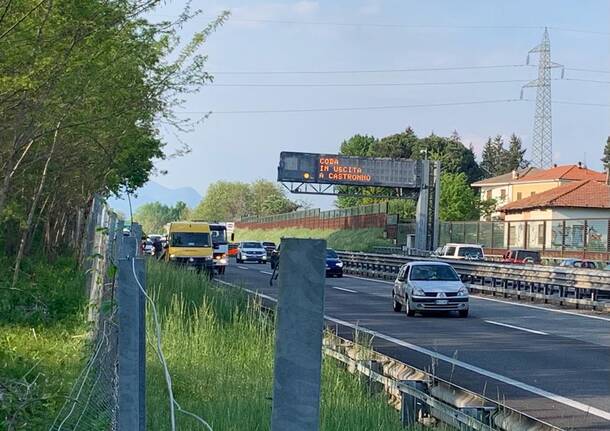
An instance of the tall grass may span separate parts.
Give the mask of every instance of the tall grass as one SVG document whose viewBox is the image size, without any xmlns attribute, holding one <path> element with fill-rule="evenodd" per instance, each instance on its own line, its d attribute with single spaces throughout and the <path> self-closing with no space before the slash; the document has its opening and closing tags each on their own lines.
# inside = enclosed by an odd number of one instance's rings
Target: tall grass
<svg viewBox="0 0 610 431">
<path fill-rule="evenodd" d="M 273 320 L 240 290 L 232 287 L 212 285 L 201 276 L 155 262 L 150 262 L 148 268 L 148 286 L 157 304 L 162 323 L 163 346 L 173 380 L 175 397 L 182 407 L 205 418 L 216 431 L 235 430 L 269 430 L 271 414 L 273 351 Z M 401 430 L 397 412 L 388 405 L 383 395 L 367 395 L 366 385 L 330 360 L 324 360 L 322 383 L 322 430 Z M 168 429 L 169 417 L 168 398 L 161 366 L 152 349 L 154 333 L 149 309 L 147 330 L 149 345 L 147 357 L 147 385 L 148 427 L 153 430 Z M 192 418 L 178 414 L 179 430 L 202 430 L 201 426 Z"/>
<path fill-rule="evenodd" d="M 14 290 L 10 284 L 12 263 L 7 257 L 0 257 L 0 429 L 15 430 L 47 430 L 70 390 L 73 383 L 84 362 L 87 351 L 88 329 L 84 317 L 86 299 L 84 292 L 84 276 L 77 268 L 76 262 L 70 257 L 59 258 L 51 264 L 43 257 L 28 258 L 22 267 L 23 275 Z"/>
<path fill-rule="evenodd" d="M 354 251 L 372 251 L 375 246 L 388 246 L 392 245 L 390 240 L 383 237 L 383 228 L 346 229 L 342 230 L 324 229 L 288 228 L 281 229 L 236 229 L 236 241 L 246 240 L 273 241 L 278 243 L 282 237 L 308 238 L 315 238 L 326 239 L 329 247 L 339 250 Z"/>
</svg>

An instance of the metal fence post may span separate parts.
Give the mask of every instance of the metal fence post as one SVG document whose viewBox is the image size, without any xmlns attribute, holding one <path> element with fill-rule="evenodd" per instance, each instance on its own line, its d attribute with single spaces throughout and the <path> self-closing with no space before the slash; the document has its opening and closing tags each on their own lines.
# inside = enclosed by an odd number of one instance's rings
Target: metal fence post
<svg viewBox="0 0 610 431">
<path fill-rule="evenodd" d="M 144 297 L 140 290 L 138 282 L 145 288 L 145 281 L 144 258 L 137 257 L 139 240 L 133 236 L 127 237 L 123 236 L 120 251 L 117 295 L 118 301 L 118 404 L 118 431 L 145 431 L 145 349 L 144 316 Z M 134 275 L 133 266 L 134 262 L 137 281 Z"/>
<path fill-rule="evenodd" d="M 399 387 L 401 398 L 401 411 L 400 409 L 401 423 L 405 426 L 412 426 L 417 424 L 418 420 L 426 410 L 426 405 L 420 400 L 406 392 Z M 399 383 L 413 388 L 422 392 L 427 392 L 428 388 L 426 381 L 414 380 L 406 380 Z"/>
<path fill-rule="evenodd" d="M 320 402 L 320 390 L 324 309 L 325 261 L 326 240 L 313 239 L 291 239 L 282 239 L 282 250 L 279 269 L 279 296 L 277 308 L 272 419 L 271 431 L 315 431 L 319 430 Z"/>
</svg>

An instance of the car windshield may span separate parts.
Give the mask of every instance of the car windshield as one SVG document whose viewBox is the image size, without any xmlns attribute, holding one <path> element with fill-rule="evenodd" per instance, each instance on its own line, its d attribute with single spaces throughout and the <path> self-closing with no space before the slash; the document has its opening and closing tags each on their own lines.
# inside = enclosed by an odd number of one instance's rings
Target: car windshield
<svg viewBox="0 0 610 431">
<path fill-rule="evenodd" d="M 263 248 L 260 242 L 244 242 L 242 248 Z"/>
<path fill-rule="evenodd" d="M 327 249 L 326 252 L 326 258 L 329 258 L 334 259 L 338 258 L 338 256 L 335 251 L 331 249 Z"/>
<path fill-rule="evenodd" d="M 222 227 L 212 227 L 211 230 L 212 240 L 214 244 L 226 244 L 227 242 L 226 228 Z"/>
<path fill-rule="evenodd" d="M 263 246 L 268 247 L 274 247 L 275 249 L 275 243 L 271 242 L 263 242 Z"/>
<path fill-rule="evenodd" d="M 458 281 L 459 279 L 458 275 L 452 267 L 447 265 L 414 265 L 411 270 L 410 280 L 417 281 Z"/>
<path fill-rule="evenodd" d="M 458 256 L 474 258 L 480 258 L 483 256 L 482 251 L 480 248 L 476 247 L 460 247 L 458 251 Z"/>
<path fill-rule="evenodd" d="M 210 235 L 209 233 L 187 232 L 175 232 L 170 234 L 170 242 L 171 246 L 176 247 L 211 247 Z"/>
<path fill-rule="evenodd" d="M 535 260 L 536 260 L 539 258 L 539 254 L 537 252 L 529 251 L 519 251 L 517 254 L 519 259 L 525 259 L 529 258 Z"/>
</svg>

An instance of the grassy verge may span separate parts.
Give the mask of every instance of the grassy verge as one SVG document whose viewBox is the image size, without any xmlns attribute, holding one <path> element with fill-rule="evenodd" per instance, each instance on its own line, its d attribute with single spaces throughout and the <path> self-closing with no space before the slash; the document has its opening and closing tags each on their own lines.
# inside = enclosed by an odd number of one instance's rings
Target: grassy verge
<svg viewBox="0 0 610 431">
<path fill-rule="evenodd" d="M 205 418 L 216 431 L 235 430 L 268 430 L 270 425 L 273 355 L 273 322 L 265 315 L 238 289 L 212 286 L 200 276 L 151 261 L 148 267 L 148 285 L 156 300 L 163 327 L 163 346 L 172 376 L 176 398 L 182 407 Z M 322 430 L 401 430 L 397 412 L 388 405 L 384 395 L 369 396 L 363 383 L 339 367 L 330 359 L 324 361 L 322 397 Z M 168 398 L 161 367 L 152 349 L 153 337 L 152 316 L 149 308 L 148 321 L 147 396 L 149 429 L 167 429 L 169 421 Z M 191 418 L 177 413 L 180 430 L 202 430 L 201 425 Z"/>
<path fill-rule="evenodd" d="M 282 237 L 310 238 L 317 238 L 326 239 L 329 247 L 339 250 L 358 251 L 372 251 L 373 247 L 378 246 L 390 246 L 392 245 L 390 240 L 383 238 L 383 228 L 350 229 L 342 230 L 320 229 L 290 228 L 265 230 L 261 229 L 236 229 L 236 241 L 245 240 L 273 241 L 278 243 Z"/>
<path fill-rule="evenodd" d="M 69 258 L 60 258 L 51 264 L 42 258 L 33 258 L 24 262 L 23 272 L 20 283 L 13 290 L 9 284 L 12 278 L 11 261 L 0 257 L 0 429 L 15 430 L 47 430 L 69 391 L 75 378 L 80 371 L 86 354 L 87 330 L 84 317 L 85 303 L 83 274 L 77 270 L 75 262 Z"/>
</svg>

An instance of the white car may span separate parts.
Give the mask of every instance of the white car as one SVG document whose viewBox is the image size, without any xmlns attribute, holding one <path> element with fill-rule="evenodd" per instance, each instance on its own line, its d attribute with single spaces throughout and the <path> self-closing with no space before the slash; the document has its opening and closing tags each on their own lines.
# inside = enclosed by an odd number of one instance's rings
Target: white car
<svg viewBox="0 0 610 431">
<path fill-rule="evenodd" d="M 247 262 L 248 261 L 255 261 L 259 263 L 267 263 L 267 252 L 263 245 L 261 241 L 243 241 L 239 243 L 236 256 L 237 263 Z"/>
<path fill-rule="evenodd" d="M 471 260 L 484 260 L 484 254 L 483 249 L 480 245 L 472 244 L 449 243 L 434 252 L 434 256 L 448 259 Z"/>
<path fill-rule="evenodd" d="M 404 306 L 407 316 L 413 316 L 416 312 L 435 311 L 457 311 L 460 317 L 467 317 L 469 312 L 469 292 L 452 266 L 446 263 L 433 261 L 416 261 L 402 266 L 395 281 L 392 292 L 393 300 L 393 308 L 395 312 L 400 312 Z"/>
</svg>

